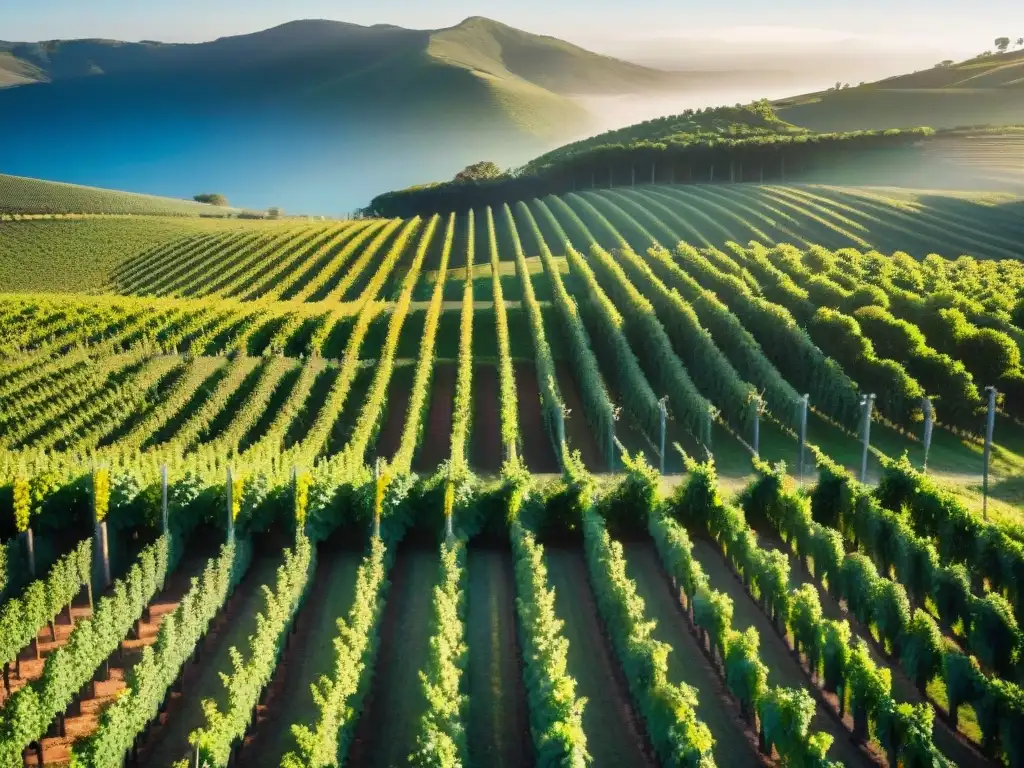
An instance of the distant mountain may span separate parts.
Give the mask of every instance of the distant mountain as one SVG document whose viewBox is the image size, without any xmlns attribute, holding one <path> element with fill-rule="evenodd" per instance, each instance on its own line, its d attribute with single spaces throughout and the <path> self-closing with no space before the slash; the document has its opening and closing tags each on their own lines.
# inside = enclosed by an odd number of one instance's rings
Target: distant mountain
<svg viewBox="0 0 1024 768">
<path fill-rule="evenodd" d="M 1024 50 L 1001 54 L 985 55 L 957 63 L 951 61 L 925 70 L 848 88 L 818 92 L 776 101 L 774 105 L 784 120 L 817 131 L 837 131 L 928 126 L 936 129 L 979 125 L 1024 124 Z"/>
<path fill-rule="evenodd" d="M 324 20 L 296 21 L 260 32 L 197 44 L 133 43 L 110 40 L 61 40 L 31 43 L 0 42 L 0 84 L 10 87 L 0 97 L 0 106 L 19 97 L 10 88 L 36 83 L 41 92 L 32 94 L 33 104 L 45 101 L 45 92 L 59 99 L 72 90 L 105 100 L 141 96 L 148 102 L 168 95 L 180 110 L 197 105 L 254 105 L 305 109 L 319 113 L 340 111 L 356 99 L 360 109 L 386 114 L 420 115 L 435 119 L 443 109 L 447 120 L 467 114 L 500 124 L 507 121 L 516 129 L 533 135 L 568 135 L 584 121 L 586 115 L 566 96 L 586 94 L 625 94 L 679 87 L 684 77 L 595 54 L 555 38 L 530 34 L 481 17 L 471 17 L 455 27 L 432 31 L 411 30 L 388 25 L 364 26 Z"/>
<path fill-rule="evenodd" d="M 555 38 L 530 34 L 478 16 L 443 30 L 413 30 L 387 25 L 366 26 L 323 20 L 296 21 L 256 33 L 191 44 L 102 40 L 62 40 L 31 43 L 0 42 L 0 172 L 186 198 L 204 189 L 218 189 L 248 208 L 282 207 L 312 213 L 340 214 L 385 189 L 450 176 L 463 165 L 484 159 L 510 166 L 587 130 L 589 115 L 573 97 L 657 93 L 685 87 L 688 78 L 595 54 Z"/>
</svg>

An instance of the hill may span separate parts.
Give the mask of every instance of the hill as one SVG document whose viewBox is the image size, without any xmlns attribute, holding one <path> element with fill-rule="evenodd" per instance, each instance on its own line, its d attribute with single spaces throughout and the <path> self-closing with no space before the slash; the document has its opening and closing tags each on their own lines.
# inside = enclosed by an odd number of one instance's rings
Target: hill
<svg viewBox="0 0 1024 768">
<path fill-rule="evenodd" d="M 190 200 L 183 200 L 104 189 L 0 174 L 0 217 L 25 214 L 34 215 L 92 214 L 221 217 L 238 215 L 242 209 L 225 206 L 215 206 Z"/>
<path fill-rule="evenodd" d="M 136 43 L 108 40 L 59 40 L 36 43 L 0 42 L 0 71 L 6 72 L 7 84 L 70 84 L 101 99 L 143 94 L 157 100 L 170 89 L 182 110 L 216 97 L 238 104 L 285 104 L 317 111 L 336 112 L 346 100 L 363 99 L 359 106 L 389 114 L 458 108 L 473 113 L 484 112 L 497 121 L 505 120 L 530 133 L 551 134 L 577 129 L 584 115 L 565 95 L 633 93 L 680 85 L 680 76 L 594 54 L 555 38 L 530 34 L 482 17 L 472 17 L 451 28 L 422 31 L 386 25 L 365 26 L 322 20 L 295 21 L 265 31 L 197 44 Z M 66 89 L 52 86 L 41 93 L 66 94 Z M 11 91 L 2 97 L 15 99 Z"/>
<path fill-rule="evenodd" d="M 322 20 L 296 21 L 259 32 L 195 44 L 93 40 L 0 43 L 0 86 L 0 114 L 21 116 L 0 122 L 0 169 L 10 174 L 178 197 L 216 188 L 247 208 L 264 209 L 271 206 L 333 216 L 355 208 L 380 191 L 450 176 L 459 168 L 485 157 L 504 165 L 516 164 L 584 130 L 590 116 L 573 99 L 578 94 L 632 94 L 684 86 L 686 78 L 594 54 L 559 40 L 524 32 L 475 16 L 444 30 L 415 30 L 386 25 L 365 26 Z M 325 166 L 339 169 L 337 174 L 323 174 Z"/>
<path fill-rule="evenodd" d="M 985 55 L 957 63 L 944 63 L 930 69 L 852 87 L 802 95 L 773 102 L 780 116 L 791 123 L 816 131 L 872 130 L 927 125 L 937 129 L 965 126 L 1019 124 L 1024 123 L 1024 50 L 1001 54 Z"/>
<path fill-rule="evenodd" d="M 767 102 L 757 102 L 746 106 L 711 108 L 704 110 L 689 110 L 681 114 L 661 117 L 607 132 L 563 146 L 542 155 L 523 166 L 522 172 L 535 172 L 601 147 L 616 146 L 628 148 L 647 143 L 679 144 L 683 145 L 711 139 L 738 139 L 760 136 L 801 134 L 807 130 L 782 121 Z"/>
</svg>

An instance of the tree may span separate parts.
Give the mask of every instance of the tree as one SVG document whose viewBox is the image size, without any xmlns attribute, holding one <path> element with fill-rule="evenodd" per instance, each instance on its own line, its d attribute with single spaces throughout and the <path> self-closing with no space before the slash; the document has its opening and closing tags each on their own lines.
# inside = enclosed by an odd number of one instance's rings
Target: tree
<svg viewBox="0 0 1024 768">
<path fill-rule="evenodd" d="M 953 66 L 955 62 L 951 59 L 947 59 L 942 61 L 937 64 L 937 68 L 948 68 Z"/>
<path fill-rule="evenodd" d="M 267 216 L 272 219 L 277 219 L 283 217 L 283 210 L 279 207 L 272 207 L 267 210 Z"/>
<path fill-rule="evenodd" d="M 1015 43 L 1017 47 L 1024 47 L 1024 37 L 1021 37 L 1016 40 L 1016 43 Z"/>
<path fill-rule="evenodd" d="M 503 174 L 499 167 L 494 163 L 490 161 L 482 161 L 470 165 L 455 175 L 454 181 L 461 182 L 481 181 L 500 178 Z"/>
<path fill-rule="evenodd" d="M 229 205 L 228 199 L 223 194 L 215 193 L 202 193 L 194 196 L 194 201 L 211 205 L 225 207 Z"/>
<path fill-rule="evenodd" d="M 995 46 L 1000 53 L 1004 53 L 1008 48 L 1011 41 L 1009 37 L 998 37 L 994 42 Z"/>
</svg>

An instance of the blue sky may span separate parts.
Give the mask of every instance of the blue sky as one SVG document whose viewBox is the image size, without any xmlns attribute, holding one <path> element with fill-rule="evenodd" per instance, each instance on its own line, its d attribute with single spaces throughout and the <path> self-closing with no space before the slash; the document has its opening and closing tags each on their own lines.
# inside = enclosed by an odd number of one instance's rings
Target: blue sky
<svg viewBox="0 0 1024 768">
<path fill-rule="evenodd" d="M 271 0 L 178 0 L 158 3 L 147 0 L 1 0 L 4 6 L 0 37 L 13 41 L 79 37 L 106 37 L 131 40 L 154 39 L 172 42 L 192 42 L 258 30 L 297 18 L 328 18 L 364 24 L 389 23 L 421 28 L 447 27 L 470 15 L 484 15 L 533 32 L 550 34 L 594 47 L 628 38 L 663 37 L 748 37 L 753 41 L 769 37 L 800 43 L 854 37 L 896 48 L 923 47 L 975 51 L 989 45 L 996 35 L 1024 36 L 1024 3 L 1019 0 L 985 0 L 968 5 L 964 0 L 739 0 L 716 3 L 689 3 L 678 0 L 533 0 L 470 2 L 463 0 L 379 0 L 375 3 L 333 2 L 326 0 L 293 0 L 287 3 Z"/>
</svg>

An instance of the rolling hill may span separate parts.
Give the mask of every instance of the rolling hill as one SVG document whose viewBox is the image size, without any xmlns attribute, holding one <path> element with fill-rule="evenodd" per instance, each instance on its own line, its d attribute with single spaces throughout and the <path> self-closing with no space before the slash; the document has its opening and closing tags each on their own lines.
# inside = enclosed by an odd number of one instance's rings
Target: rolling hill
<svg viewBox="0 0 1024 768">
<path fill-rule="evenodd" d="M 0 82 L 12 86 L 36 84 L 33 95 L 63 96 L 73 89 L 102 99 L 147 94 L 150 100 L 173 94 L 180 110 L 226 97 L 229 104 L 288 105 L 333 113 L 346 101 L 361 97 L 360 107 L 391 114 L 423 110 L 427 113 L 458 107 L 534 133 L 556 133 L 576 128 L 584 116 L 567 95 L 633 93 L 680 85 L 680 76 L 595 54 L 551 37 L 533 35 L 481 17 L 472 17 L 451 28 L 423 32 L 389 25 L 365 26 L 324 20 L 296 21 L 253 34 L 229 37 L 202 44 L 129 43 L 115 40 L 61 40 L 33 43 L 0 42 Z M 0 97 L 16 104 L 20 94 L 12 90 Z M 520 120 L 520 112 L 544 116 L 544 120 Z"/>
<path fill-rule="evenodd" d="M 259 32 L 197 44 L 76 40 L 30 43 L 0 42 L 0 87 L 0 113 L 19 117 L 0 124 L 0 169 L 6 173 L 185 198 L 204 188 L 216 188 L 249 208 L 275 206 L 315 213 L 340 214 L 382 190 L 448 176 L 462 166 L 486 156 L 502 164 L 515 164 L 583 131 L 589 116 L 571 97 L 583 94 L 629 94 L 683 87 L 685 77 L 594 54 L 554 38 L 534 35 L 476 16 L 445 30 L 412 30 L 388 25 L 365 26 L 322 20 L 297 21 Z M 345 168 L 345 175 L 332 178 L 321 173 L 324 167 Z"/>
<path fill-rule="evenodd" d="M 802 95 L 774 102 L 781 118 L 815 131 L 873 130 L 927 125 L 936 128 L 1024 123 L 1024 50 L 1002 54 L 987 55 L 957 63 L 945 63 L 927 70 L 898 76 L 854 87 Z"/>
</svg>

